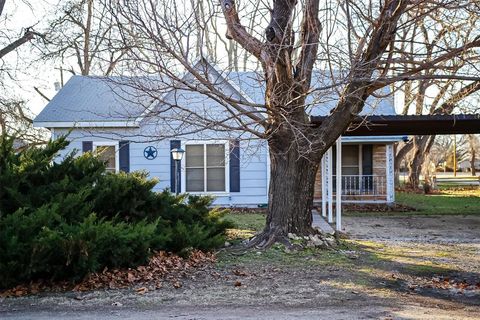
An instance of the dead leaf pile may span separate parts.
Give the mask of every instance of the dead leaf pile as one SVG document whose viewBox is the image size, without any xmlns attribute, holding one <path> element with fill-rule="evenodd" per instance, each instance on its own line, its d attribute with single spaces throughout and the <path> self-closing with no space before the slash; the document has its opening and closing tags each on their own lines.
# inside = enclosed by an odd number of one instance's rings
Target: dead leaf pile
<svg viewBox="0 0 480 320">
<path fill-rule="evenodd" d="M 38 293 L 44 291 L 56 292 L 67 291 L 85 291 L 108 288 L 111 289 L 124 288 L 142 285 L 142 287 L 136 289 L 137 294 L 143 294 L 152 289 L 158 289 L 162 287 L 162 283 L 166 281 L 171 283 L 174 288 L 180 288 L 182 285 L 179 279 L 187 277 L 195 271 L 211 265 L 216 261 L 214 253 L 206 253 L 199 251 L 193 251 L 187 259 L 176 255 L 160 251 L 154 254 L 150 259 L 147 265 L 134 268 L 122 269 L 111 269 L 105 268 L 102 272 L 89 274 L 80 283 L 74 284 L 70 282 L 60 282 L 50 283 L 46 281 L 39 281 L 24 285 L 20 285 L 10 289 L 0 291 L 0 297 L 16 297 Z"/>
<path fill-rule="evenodd" d="M 409 288 L 413 291 L 422 287 L 427 288 L 431 288 L 439 290 L 446 290 L 455 292 L 460 294 L 464 292 L 469 292 L 475 294 L 480 294 L 480 282 L 470 281 L 463 279 L 451 279 L 448 277 L 431 277 L 433 278 L 421 279 L 409 284 Z"/>
<path fill-rule="evenodd" d="M 368 204 L 364 203 L 358 204 L 353 203 L 343 204 L 343 209 L 347 212 L 407 212 L 416 211 L 416 208 L 402 204 L 397 203 L 391 204 L 393 205 L 387 204 Z"/>
</svg>

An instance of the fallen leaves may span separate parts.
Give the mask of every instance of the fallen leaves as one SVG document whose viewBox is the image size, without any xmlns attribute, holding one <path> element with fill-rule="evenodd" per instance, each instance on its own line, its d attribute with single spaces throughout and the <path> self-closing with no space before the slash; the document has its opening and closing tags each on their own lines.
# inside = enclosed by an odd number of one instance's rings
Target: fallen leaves
<svg viewBox="0 0 480 320">
<path fill-rule="evenodd" d="M 74 290 L 82 291 L 103 288 L 103 287 L 114 288 L 124 288 L 136 284 L 146 284 L 156 280 L 155 288 L 160 288 L 163 286 L 157 281 L 160 279 L 170 279 L 174 288 L 179 288 L 183 285 L 176 279 L 186 276 L 192 270 L 203 266 L 215 262 L 215 255 L 194 250 L 188 259 L 164 252 L 157 252 L 150 260 L 147 266 L 140 266 L 134 269 L 105 271 L 101 273 L 95 273 L 91 274 L 74 288 Z"/>
<path fill-rule="evenodd" d="M 446 277 L 433 276 L 429 278 L 422 278 L 418 277 L 413 281 L 408 282 L 407 285 L 408 289 L 415 291 L 421 290 L 422 288 L 426 288 L 439 290 L 446 291 L 453 293 L 461 294 L 465 292 L 470 292 L 473 294 L 480 294 L 480 282 L 476 282 L 472 280 L 462 279 L 453 279 Z"/>
<path fill-rule="evenodd" d="M 179 279 L 190 275 L 195 270 L 213 264 L 216 260 L 215 255 L 211 253 L 206 253 L 199 251 L 193 251 L 188 258 L 183 258 L 177 255 L 172 254 L 161 251 L 155 253 L 150 259 L 147 265 L 134 268 L 122 269 L 112 269 L 104 268 L 100 273 L 92 273 L 85 277 L 81 282 L 74 285 L 68 282 L 49 283 L 40 281 L 25 285 L 21 285 L 4 291 L 0 291 L 0 297 L 17 297 L 31 294 L 35 294 L 41 291 L 86 291 L 107 288 L 113 289 L 120 288 L 127 288 L 133 286 L 142 286 L 134 290 L 139 294 L 144 294 L 151 290 L 159 289 L 163 287 L 162 282 L 166 280 L 171 282 L 173 287 L 178 289 L 183 286 Z"/>
<path fill-rule="evenodd" d="M 367 204 L 363 203 L 359 204 L 351 203 L 341 205 L 346 212 L 407 212 L 416 211 L 416 208 L 407 205 L 396 203 L 392 205 L 388 204 Z"/>
</svg>

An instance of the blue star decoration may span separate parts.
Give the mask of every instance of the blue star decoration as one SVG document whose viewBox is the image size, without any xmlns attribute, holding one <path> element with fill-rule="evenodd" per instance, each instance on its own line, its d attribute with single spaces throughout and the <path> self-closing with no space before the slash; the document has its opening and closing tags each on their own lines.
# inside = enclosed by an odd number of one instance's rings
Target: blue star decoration
<svg viewBox="0 0 480 320">
<path fill-rule="evenodd" d="M 152 146 L 149 146 L 145 148 L 143 154 L 144 152 L 144 157 L 148 160 L 152 160 L 156 158 L 158 153 L 156 148 Z"/>
</svg>

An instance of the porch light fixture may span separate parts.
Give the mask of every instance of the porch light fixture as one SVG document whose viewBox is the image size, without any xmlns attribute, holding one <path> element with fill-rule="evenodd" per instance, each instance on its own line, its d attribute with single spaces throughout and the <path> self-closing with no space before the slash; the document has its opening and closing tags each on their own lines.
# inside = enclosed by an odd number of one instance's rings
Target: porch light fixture
<svg viewBox="0 0 480 320">
<path fill-rule="evenodd" d="M 175 162 L 175 194 L 178 195 L 179 193 L 180 186 L 179 185 L 180 179 L 179 175 L 178 168 L 180 162 L 183 158 L 185 152 L 183 149 L 179 148 L 175 148 L 171 150 L 172 157 Z"/>
<path fill-rule="evenodd" d="M 181 161 L 183 158 L 185 151 L 183 149 L 179 148 L 175 148 L 171 150 L 172 158 L 176 161 Z"/>
</svg>

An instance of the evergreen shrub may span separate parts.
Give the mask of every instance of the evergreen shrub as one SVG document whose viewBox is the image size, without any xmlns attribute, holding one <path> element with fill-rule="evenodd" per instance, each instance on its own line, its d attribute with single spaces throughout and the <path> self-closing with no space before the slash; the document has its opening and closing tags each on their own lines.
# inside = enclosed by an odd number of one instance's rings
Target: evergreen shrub
<svg viewBox="0 0 480 320">
<path fill-rule="evenodd" d="M 186 255 L 192 249 L 210 250 L 223 244 L 226 229 L 232 226 L 223 220 L 224 210 L 211 209 L 212 198 L 187 195 L 176 196 L 168 191 L 154 192 L 153 188 L 157 182 L 141 172 L 113 174 L 105 171 L 105 165 L 90 152 L 78 156 L 73 152 L 60 161 L 54 161 L 57 154 L 69 144 L 65 137 L 49 143 L 45 148 L 29 148 L 19 153 L 14 152 L 12 139 L 0 135 L 0 289 L 35 280 L 79 280 L 90 272 L 97 272 L 105 268 L 132 267 L 146 263 L 153 251 L 164 250 Z"/>
</svg>

